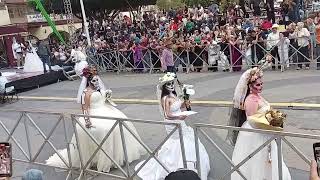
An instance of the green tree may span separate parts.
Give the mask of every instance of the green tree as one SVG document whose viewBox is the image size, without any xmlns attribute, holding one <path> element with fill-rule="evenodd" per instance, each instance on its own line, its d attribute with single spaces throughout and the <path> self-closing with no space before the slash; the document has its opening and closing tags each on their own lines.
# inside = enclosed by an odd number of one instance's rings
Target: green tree
<svg viewBox="0 0 320 180">
<path fill-rule="evenodd" d="M 201 5 L 205 7 L 209 6 L 214 3 L 216 3 L 217 0 L 185 0 L 185 4 L 187 4 L 189 6 L 196 6 L 200 4 Z"/>
<path fill-rule="evenodd" d="M 180 0 L 157 0 L 156 5 L 161 9 L 167 10 L 171 9 L 175 9 L 179 8 L 184 7 L 184 3 Z"/>
</svg>

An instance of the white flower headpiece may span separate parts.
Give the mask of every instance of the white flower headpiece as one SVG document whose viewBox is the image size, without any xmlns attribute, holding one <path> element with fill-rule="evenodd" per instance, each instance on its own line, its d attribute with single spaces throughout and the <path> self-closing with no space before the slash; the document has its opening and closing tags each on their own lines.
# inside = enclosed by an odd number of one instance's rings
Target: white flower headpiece
<svg viewBox="0 0 320 180">
<path fill-rule="evenodd" d="M 176 74 L 175 73 L 167 72 L 164 76 L 159 78 L 159 84 L 164 84 L 168 82 L 174 81 L 176 77 Z"/>
</svg>

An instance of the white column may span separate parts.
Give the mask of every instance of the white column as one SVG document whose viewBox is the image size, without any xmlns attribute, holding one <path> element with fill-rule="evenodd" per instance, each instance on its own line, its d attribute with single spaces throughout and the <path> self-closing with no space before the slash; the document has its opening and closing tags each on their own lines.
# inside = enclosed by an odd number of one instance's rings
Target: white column
<svg viewBox="0 0 320 180">
<path fill-rule="evenodd" d="M 80 2 L 82 14 L 84 25 L 84 30 L 86 35 L 88 46 L 91 46 L 91 41 L 89 32 L 88 25 L 89 25 L 87 21 L 85 10 L 83 2 L 83 0 L 80 0 Z"/>
</svg>

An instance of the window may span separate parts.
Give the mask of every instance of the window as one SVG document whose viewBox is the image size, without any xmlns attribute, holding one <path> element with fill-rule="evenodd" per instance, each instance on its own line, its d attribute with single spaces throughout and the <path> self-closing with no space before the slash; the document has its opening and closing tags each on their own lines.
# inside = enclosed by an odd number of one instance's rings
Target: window
<svg viewBox="0 0 320 180">
<path fill-rule="evenodd" d="M 24 10 L 21 8 L 17 8 L 17 15 L 18 17 L 22 17 L 24 14 Z"/>
<path fill-rule="evenodd" d="M 13 9 L 8 9 L 9 16 L 10 18 L 14 18 L 15 16 L 14 17 L 14 13 Z"/>
</svg>

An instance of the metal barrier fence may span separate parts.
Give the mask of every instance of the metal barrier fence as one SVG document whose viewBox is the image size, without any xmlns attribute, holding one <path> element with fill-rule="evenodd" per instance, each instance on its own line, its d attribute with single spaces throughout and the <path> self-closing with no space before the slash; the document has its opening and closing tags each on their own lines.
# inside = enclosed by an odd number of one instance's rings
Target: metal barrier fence
<svg viewBox="0 0 320 180">
<path fill-rule="evenodd" d="M 197 160 L 197 164 L 198 172 L 200 172 L 199 143 L 198 139 L 202 134 L 206 140 L 220 152 L 223 157 L 229 162 L 232 168 L 226 173 L 222 176 L 217 179 L 224 179 L 228 176 L 235 172 L 239 174 L 244 180 L 248 180 L 240 170 L 241 166 L 247 162 L 264 148 L 268 146 L 271 142 L 275 140 L 277 145 L 278 164 L 279 180 L 283 179 L 282 171 L 283 173 L 282 166 L 283 168 L 282 161 L 283 157 L 282 152 L 282 141 L 290 147 L 306 164 L 310 165 L 311 163 L 309 158 L 300 150 L 288 140 L 289 137 L 294 138 L 299 138 L 320 140 L 320 136 L 318 135 L 303 134 L 297 133 L 283 132 L 266 130 L 256 129 L 251 129 L 235 127 L 218 125 L 206 124 L 201 124 L 199 123 L 194 125 L 195 138 L 196 144 L 195 142 Z M 235 164 L 228 156 L 219 146 L 203 129 L 215 129 L 232 130 L 242 132 L 250 132 L 264 134 L 271 136 L 262 144 L 257 148 L 252 150 L 252 152 L 239 163 Z"/>
<path fill-rule="evenodd" d="M 105 176 L 112 177 L 116 179 L 133 179 L 150 158 L 154 158 L 164 169 L 168 171 L 165 165 L 156 156 L 162 145 L 175 133 L 179 133 L 183 163 L 186 168 L 186 161 L 182 131 L 180 124 L 160 121 L 155 121 L 132 119 L 125 119 L 104 117 L 92 116 L 89 118 L 96 118 L 114 122 L 112 126 L 102 139 L 98 140 L 84 126 L 78 118 L 89 117 L 89 116 L 72 114 L 71 116 L 67 114 L 36 111 L 28 111 L 0 110 L 1 113 L 8 113 L 0 118 L 0 126 L 4 129 L 0 131 L 0 141 L 10 141 L 13 145 L 13 157 L 15 162 L 20 162 L 47 167 L 52 170 L 59 169 L 66 173 L 64 178 L 69 179 L 74 179 L 74 177 L 81 179 L 93 179 L 98 176 Z M 275 140 L 278 146 L 278 158 L 282 158 L 281 149 L 283 142 L 291 148 L 302 160 L 308 164 L 310 163 L 308 156 L 302 151 L 288 140 L 288 138 L 303 138 L 309 140 L 320 140 L 320 136 L 314 135 L 285 132 L 278 132 L 263 130 L 239 128 L 220 125 L 202 124 L 198 123 L 194 125 L 196 155 L 197 159 L 196 166 L 200 174 L 200 166 L 199 149 L 199 138 L 208 142 L 221 154 L 215 154 L 215 156 L 221 156 L 230 163 L 230 169 L 218 179 L 225 179 L 232 173 L 238 173 L 245 179 L 245 177 L 239 168 L 270 143 Z M 266 134 L 270 135 L 270 139 L 254 151 L 246 158 L 238 164 L 234 164 L 231 159 L 227 154 L 220 146 L 219 142 L 213 140 L 205 130 L 207 129 L 244 131 L 249 132 Z M 125 122 L 131 122 L 145 126 L 150 125 L 167 125 L 174 126 L 174 130 L 163 138 L 152 151 L 134 132 Z M 124 137 L 126 130 L 146 151 L 148 155 L 144 164 L 136 171 L 131 168 L 127 160 L 127 144 Z M 96 146 L 89 159 L 80 161 L 80 166 L 77 166 L 70 161 L 70 147 L 76 146 L 79 151 L 79 157 L 81 158 L 81 146 L 79 146 L 79 131 L 83 131 Z M 124 164 L 117 164 L 110 154 L 102 149 L 102 146 L 115 131 L 119 131 L 125 159 Z M 90 169 L 91 162 L 98 152 L 101 152 L 113 163 L 117 170 L 106 173 Z M 52 151 L 60 157 L 65 167 L 57 167 L 49 166 L 43 162 L 51 155 Z M 307 106 L 299 106 L 278 104 L 277 108 L 290 110 L 319 111 L 319 107 Z M 58 148 L 67 148 L 68 158 L 63 158 Z M 222 104 L 216 108 L 219 112 L 223 108 L 230 107 L 230 104 Z M 75 135 L 76 143 L 70 143 L 70 136 Z M 215 117 L 219 118 L 219 114 Z M 281 165 L 279 171 L 281 172 Z"/>
<path fill-rule="evenodd" d="M 60 113 L 55 113 L 36 111 L 7 111 L 0 110 L 3 113 L 10 113 L 5 117 L 11 117 L 10 120 L 3 117 L 0 121 L 0 125 L 5 131 L 0 131 L 1 135 L 0 141 L 11 142 L 13 146 L 13 161 L 59 169 L 66 171 L 66 179 L 70 179 L 75 177 L 79 179 L 93 179 L 97 176 L 102 175 L 119 179 L 133 179 L 137 174 L 152 158 L 158 162 L 168 173 L 169 171 L 165 164 L 155 156 L 162 146 L 174 133 L 178 133 L 181 146 L 183 165 L 186 169 L 187 164 L 182 134 L 182 130 L 180 124 L 174 122 L 170 123 L 161 121 L 155 121 L 132 119 L 125 119 L 108 117 L 90 116 L 71 114 L 71 120 L 70 116 Z M 174 126 L 173 130 L 160 142 L 154 150 L 150 149 L 139 137 L 132 128 L 127 125 L 128 122 L 157 125 Z M 129 166 L 128 159 L 128 152 L 126 140 L 128 135 L 132 136 L 135 140 L 146 152 L 148 156 L 144 162 L 136 171 Z M 105 135 L 102 140 L 97 140 L 94 136 L 91 131 L 87 129 L 79 119 L 87 117 L 106 120 L 114 123 L 110 129 Z M 113 154 L 105 151 L 102 147 L 114 131 L 119 131 L 120 133 L 124 156 L 124 168 L 113 158 Z M 100 172 L 90 169 L 91 164 L 98 152 L 102 152 L 107 159 L 109 159 L 119 172 L 119 174 Z M 96 146 L 96 148 L 87 161 L 83 159 L 79 137 L 80 131 L 86 135 Z M 53 150 L 60 159 L 65 167 L 56 167 L 45 164 L 43 159 L 49 158 L 52 154 L 48 154 Z M 80 162 L 80 166 L 72 164 L 72 160 L 70 147 L 77 147 Z M 62 155 L 57 146 L 67 149 L 67 158 Z M 73 133 L 77 143 L 70 142 L 70 134 Z M 55 131 L 59 131 L 55 141 L 51 140 Z M 19 141 L 15 135 L 19 132 L 22 139 Z M 13 122 L 12 116 L 18 114 L 17 120 Z M 32 137 L 36 137 L 40 135 L 43 142 L 39 139 L 33 140 Z M 46 118 L 47 122 L 43 119 L 39 119 L 39 117 Z M 41 128 L 39 123 L 46 126 Z M 31 116 L 38 116 L 37 120 Z M 50 148 L 45 148 L 45 145 L 49 145 Z M 31 128 L 37 132 L 30 131 Z M 124 132 L 127 132 L 126 137 Z"/>
<path fill-rule="evenodd" d="M 299 47 L 299 43 L 302 38 L 284 38 L 277 40 L 276 46 L 269 46 L 275 42 L 273 41 L 264 40 L 260 41 L 239 41 L 239 43 L 220 42 L 217 46 L 212 44 L 205 45 L 185 46 L 174 51 L 174 64 L 176 68 L 186 72 L 195 71 L 216 71 L 220 70 L 227 71 L 238 71 L 250 67 L 254 67 L 260 65 L 262 61 L 271 58 L 273 63 L 273 68 L 277 67 L 282 71 L 288 68 L 297 67 L 301 68 L 303 64 L 306 68 L 315 63 L 318 69 L 320 66 L 320 42 L 316 42 L 312 37 L 307 40 L 309 44 L 308 46 L 300 45 Z M 91 60 L 104 71 L 125 72 L 131 71 L 140 72 L 148 72 L 150 73 L 161 70 L 161 49 L 154 49 L 150 48 L 146 49 L 141 48 L 141 51 L 135 53 L 131 50 L 118 50 L 102 53 L 98 53 L 91 57 Z"/>
</svg>

